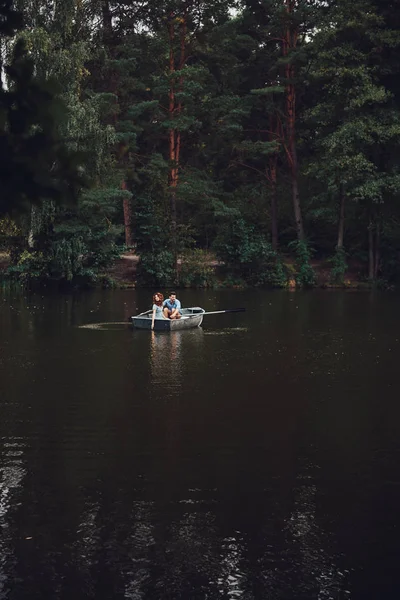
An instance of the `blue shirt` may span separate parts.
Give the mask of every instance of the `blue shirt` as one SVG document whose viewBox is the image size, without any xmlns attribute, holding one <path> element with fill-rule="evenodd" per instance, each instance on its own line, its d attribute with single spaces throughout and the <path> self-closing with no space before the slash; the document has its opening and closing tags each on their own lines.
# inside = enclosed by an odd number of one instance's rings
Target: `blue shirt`
<svg viewBox="0 0 400 600">
<path fill-rule="evenodd" d="M 172 311 L 172 310 L 176 309 L 180 310 L 181 308 L 181 304 L 179 300 L 177 299 L 173 302 L 169 299 L 168 299 L 164 301 L 163 306 L 168 308 L 168 309 Z"/>
<path fill-rule="evenodd" d="M 155 304 L 153 304 L 152 310 L 155 311 L 155 318 L 164 318 L 163 315 L 163 307 Z"/>
</svg>

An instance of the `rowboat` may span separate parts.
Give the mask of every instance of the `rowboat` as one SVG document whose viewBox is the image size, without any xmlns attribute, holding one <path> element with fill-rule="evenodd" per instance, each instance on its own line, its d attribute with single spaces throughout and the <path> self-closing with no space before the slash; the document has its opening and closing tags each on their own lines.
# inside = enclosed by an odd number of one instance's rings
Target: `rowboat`
<svg viewBox="0 0 400 600">
<path fill-rule="evenodd" d="M 159 318 L 154 320 L 154 331 L 173 331 L 198 327 L 202 324 L 204 315 L 211 315 L 227 313 L 244 312 L 246 308 L 239 308 L 211 311 L 206 312 L 202 307 L 193 307 L 181 309 L 181 318 L 176 320 L 171 320 L 167 318 Z M 152 310 L 149 310 L 131 318 L 134 327 L 140 329 L 145 329 L 150 330 L 152 323 Z"/>
<path fill-rule="evenodd" d="M 200 307 L 192 307 L 190 308 L 185 308 L 181 310 L 181 318 L 177 319 L 159 318 L 154 320 L 154 331 L 173 331 L 199 327 L 202 323 L 205 310 Z M 140 329 L 145 329 L 150 330 L 152 323 L 152 309 L 131 318 L 134 327 Z"/>
</svg>

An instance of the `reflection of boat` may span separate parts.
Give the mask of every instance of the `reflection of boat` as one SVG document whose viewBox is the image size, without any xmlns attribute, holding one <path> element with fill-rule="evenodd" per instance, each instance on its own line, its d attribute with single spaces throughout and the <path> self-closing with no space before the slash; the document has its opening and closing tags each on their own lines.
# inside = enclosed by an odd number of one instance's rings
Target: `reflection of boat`
<svg viewBox="0 0 400 600">
<path fill-rule="evenodd" d="M 150 338 L 150 354 L 151 376 L 151 393 L 159 394 L 161 398 L 170 396 L 171 397 L 177 396 L 181 388 L 182 370 L 182 358 L 181 354 L 182 338 L 194 331 L 201 331 L 198 329 L 187 332 L 177 331 L 170 332 L 170 335 L 165 335 L 161 332 L 152 332 Z M 166 361 L 169 367 L 166 370 Z"/>
<path fill-rule="evenodd" d="M 181 318 L 176 320 L 164 319 L 154 319 L 154 331 L 173 331 L 198 327 L 201 325 L 205 311 L 203 308 L 197 307 L 192 307 L 190 308 L 185 308 L 181 310 Z M 132 318 L 133 327 L 141 329 L 151 329 L 152 319 L 152 310 L 150 310 Z"/>
</svg>

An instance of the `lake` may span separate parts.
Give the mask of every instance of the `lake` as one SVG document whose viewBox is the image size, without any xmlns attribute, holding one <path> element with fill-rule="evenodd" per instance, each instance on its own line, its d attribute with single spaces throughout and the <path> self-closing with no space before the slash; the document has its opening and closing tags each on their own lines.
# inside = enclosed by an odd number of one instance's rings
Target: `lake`
<svg viewBox="0 0 400 600">
<path fill-rule="evenodd" d="M 206 316 L 200 329 L 167 333 L 133 330 L 127 322 L 131 315 L 149 309 L 151 291 L 116 290 L 59 295 L 26 295 L 9 292 L 0 295 L 0 599 L 193 600 L 235 599 L 250 600 L 399 599 L 400 529 L 400 296 L 394 293 L 223 291 L 181 291 L 178 295 L 184 306 L 200 305 L 208 310 L 245 307 L 247 312 Z"/>
</svg>

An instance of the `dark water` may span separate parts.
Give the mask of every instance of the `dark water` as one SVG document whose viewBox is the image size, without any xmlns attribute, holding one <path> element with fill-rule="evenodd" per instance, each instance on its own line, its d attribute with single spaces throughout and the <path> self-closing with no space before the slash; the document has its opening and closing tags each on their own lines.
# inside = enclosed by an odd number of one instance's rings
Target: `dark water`
<svg viewBox="0 0 400 600">
<path fill-rule="evenodd" d="M 90 326 L 97 323 L 126 321 L 131 314 L 147 308 L 150 294 L 120 291 L 49 297 L 2 294 L 0 303 L 0 599 L 122 599 L 367 600 L 399 598 L 400 528 L 400 364 L 399 295 L 322 292 L 302 293 L 181 292 L 183 305 L 201 305 L 208 309 L 247 306 L 247 313 L 205 317 L 202 329 L 167 334 L 135 331 L 124 325 Z"/>
</svg>

